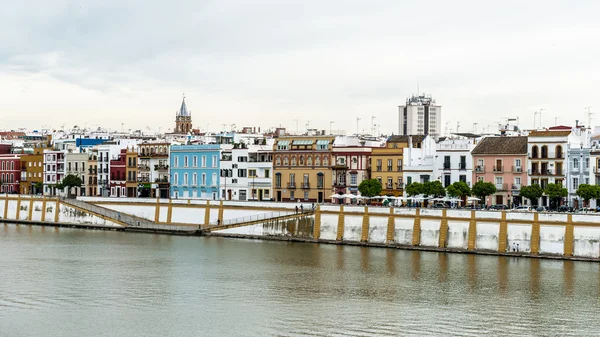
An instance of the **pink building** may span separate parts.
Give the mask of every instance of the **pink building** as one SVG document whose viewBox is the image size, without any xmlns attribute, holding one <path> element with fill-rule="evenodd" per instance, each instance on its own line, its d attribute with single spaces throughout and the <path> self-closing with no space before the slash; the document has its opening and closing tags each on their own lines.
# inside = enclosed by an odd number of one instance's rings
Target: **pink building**
<svg viewBox="0 0 600 337">
<path fill-rule="evenodd" d="M 519 191 L 522 185 L 527 184 L 527 151 L 528 141 L 527 137 L 486 137 L 473 149 L 472 154 L 474 163 L 473 178 L 473 182 L 482 181 L 494 183 L 497 191 L 495 195 L 489 196 L 485 203 L 487 206 L 496 205 L 506 205 L 510 207 L 522 204 L 522 199 L 519 195 Z"/>
<path fill-rule="evenodd" d="M 21 190 L 19 186 L 21 175 L 21 171 L 20 154 L 2 154 L 0 157 L 0 193 L 17 193 Z"/>
</svg>

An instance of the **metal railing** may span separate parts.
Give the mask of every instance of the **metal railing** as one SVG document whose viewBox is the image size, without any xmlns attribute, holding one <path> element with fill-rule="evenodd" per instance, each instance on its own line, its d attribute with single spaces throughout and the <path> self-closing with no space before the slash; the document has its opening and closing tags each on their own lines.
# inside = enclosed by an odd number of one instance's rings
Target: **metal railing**
<svg viewBox="0 0 600 337">
<path fill-rule="evenodd" d="M 239 224 L 264 220 L 274 219 L 287 216 L 294 215 L 308 214 L 312 214 L 312 210 L 309 208 L 307 208 L 295 214 L 294 210 L 273 212 L 259 214 L 255 215 L 223 220 L 222 222 L 214 221 L 210 222 L 210 226 L 225 226 Z"/>
</svg>

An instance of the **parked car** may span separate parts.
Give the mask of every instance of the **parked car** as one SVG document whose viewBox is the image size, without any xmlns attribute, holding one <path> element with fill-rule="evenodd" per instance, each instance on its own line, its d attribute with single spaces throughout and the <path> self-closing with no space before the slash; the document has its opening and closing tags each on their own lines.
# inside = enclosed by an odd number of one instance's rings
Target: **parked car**
<svg viewBox="0 0 600 337">
<path fill-rule="evenodd" d="M 531 206 L 519 206 L 515 208 L 514 211 L 521 212 L 528 212 L 532 211 L 532 210 Z"/>
<path fill-rule="evenodd" d="M 557 210 L 559 212 L 573 212 L 573 208 L 568 206 L 562 205 L 563 206 L 559 206 Z"/>
<path fill-rule="evenodd" d="M 538 206 L 536 209 L 537 212 L 547 212 L 548 210 L 548 208 L 544 206 Z"/>
<path fill-rule="evenodd" d="M 506 205 L 500 204 L 496 204 L 498 205 L 492 205 L 490 209 L 495 210 L 506 210 L 508 207 Z"/>
<path fill-rule="evenodd" d="M 445 208 L 449 208 L 446 204 L 442 203 L 437 203 L 433 205 L 432 208 L 436 208 L 438 209 Z"/>
</svg>

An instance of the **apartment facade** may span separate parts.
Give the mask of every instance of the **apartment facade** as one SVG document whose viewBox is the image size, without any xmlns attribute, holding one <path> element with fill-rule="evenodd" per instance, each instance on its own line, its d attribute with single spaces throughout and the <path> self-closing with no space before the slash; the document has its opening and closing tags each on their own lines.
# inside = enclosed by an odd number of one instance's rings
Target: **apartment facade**
<svg viewBox="0 0 600 337">
<path fill-rule="evenodd" d="M 496 187 L 496 191 L 495 195 L 489 196 L 487 200 L 481 202 L 486 205 L 506 205 L 510 207 L 523 204 L 523 200 L 519 195 L 520 187 L 528 183 L 527 167 L 528 141 L 527 137 L 518 136 L 516 137 L 487 137 L 481 140 L 472 151 L 474 171 L 472 180 L 473 182 L 482 181 L 493 183 Z"/>
<path fill-rule="evenodd" d="M 138 149 L 138 156 L 139 160 L 138 171 L 138 181 L 141 187 L 140 194 L 141 197 L 152 197 L 169 198 L 169 158 L 170 144 L 165 142 L 151 142 L 139 144 Z"/>
<path fill-rule="evenodd" d="M 433 138 L 429 136 L 409 136 L 408 146 L 403 149 L 403 157 L 404 161 L 403 174 L 405 185 L 407 186 L 414 182 L 423 183 L 442 178 L 434 176 L 434 164 L 436 145 Z"/>
<path fill-rule="evenodd" d="M 65 153 L 62 151 L 58 151 L 49 149 L 45 149 L 44 152 L 44 174 L 43 172 L 44 195 L 57 195 L 58 191 L 57 190 L 56 185 L 61 182 L 64 177 L 65 173 Z"/>
<path fill-rule="evenodd" d="M 477 139 L 453 139 L 451 138 L 440 141 L 436 144 L 435 165 L 434 177 L 439 177 L 444 187 L 447 187 L 455 182 L 461 181 L 466 183 L 472 187 L 473 169 L 473 159 L 471 153 L 477 143 Z"/>
<path fill-rule="evenodd" d="M 544 190 L 550 182 L 561 185 L 569 189 L 574 187 L 576 189 L 580 183 L 578 179 L 573 181 L 569 186 L 566 181 L 569 161 L 567 157 L 569 146 L 569 139 L 571 135 L 571 130 L 560 130 L 556 131 L 548 130 L 537 130 L 529 133 L 528 138 L 528 178 L 529 184 L 539 184 Z M 540 199 L 538 204 L 544 206 L 549 206 L 550 199 L 544 194 Z"/>
<path fill-rule="evenodd" d="M 363 180 L 370 179 L 372 152 L 376 149 L 385 149 L 385 142 L 374 140 L 367 140 L 356 137 L 349 137 L 337 136 L 334 142 L 332 153 L 333 158 L 332 177 L 334 193 L 339 195 L 348 194 L 359 195 L 358 187 Z"/>
<path fill-rule="evenodd" d="M 206 199 L 218 200 L 219 196 L 219 185 L 220 146 L 217 144 L 201 144 L 197 145 L 175 145 L 170 148 L 170 191 L 171 198 L 183 198 Z"/>
<path fill-rule="evenodd" d="M 274 165 L 273 186 L 276 201 L 291 201 L 322 202 L 335 190 L 332 186 L 332 150 L 335 137 L 331 136 L 303 136 L 293 137 L 278 137 L 273 148 Z"/>
<path fill-rule="evenodd" d="M 273 196 L 272 184 L 273 166 L 273 148 L 274 140 L 270 138 L 265 145 L 250 145 L 248 148 L 248 187 L 250 187 L 250 200 L 259 201 L 268 200 L 272 200 Z"/>
<path fill-rule="evenodd" d="M 371 152 L 371 177 L 378 180 L 382 186 L 381 194 L 391 196 L 402 196 L 404 192 L 404 148 L 408 148 L 408 143 L 411 139 L 415 146 L 420 147 L 424 136 L 392 136 L 387 139 L 384 147 L 377 148 L 373 148 Z"/>
<path fill-rule="evenodd" d="M 399 124 L 398 131 L 400 135 L 428 135 L 437 140 L 441 134 L 441 105 L 436 104 L 435 100 L 429 95 L 422 94 L 417 96 L 413 95 L 406 99 L 405 105 L 399 105 Z"/>
<path fill-rule="evenodd" d="M 141 191 L 142 183 L 141 181 L 139 186 L 138 183 L 138 157 L 137 153 L 134 148 L 128 146 L 125 151 L 126 169 L 125 168 L 126 178 L 126 193 L 127 197 L 138 197 L 138 189 L 140 189 Z"/>
<path fill-rule="evenodd" d="M 86 194 L 88 196 L 98 196 L 98 156 L 97 147 L 89 148 L 88 155 L 87 167 L 88 173 L 87 172 Z"/>
<path fill-rule="evenodd" d="M 34 151 L 30 154 L 21 156 L 20 161 L 21 170 L 20 193 L 23 194 L 39 194 L 43 193 L 43 179 L 44 167 L 43 163 L 44 159 L 43 150 L 47 148 L 45 144 L 40 143 L 35 145 L 32 149 Z"/>
<path fill-rule="evenodd" d="M 21 171 L 21 161 L 20 159 L 21 155 L 17 154 L 2 154 L 0 157 L 0 193 L 19 193 L 20 189 Z"/>
<path fill-rule="evenodd" d="M 127 158 L 126 160 L 127 149 L 121 149 L 120 152 L 115 159 L 110 160 L 108 164 L 108 170 L 110 179 L 108 180 L 109 188 L 108 192 L 108 196 L 113 197 L 127 197 L 126 180 L 126 174 Z"/>
<path fill-rule="evenodd" d="M 269 200 L 272 196 L 271 186 L 272 174 L 272 146 L 249 145 L 240 144 L 233 147 L 226 145 L 221 154 L 220 169 L 220 184 L 225 192 L 220 195 L 227 200 L 237 200 L 241 201 L 252 200 Z"/>
</svg>

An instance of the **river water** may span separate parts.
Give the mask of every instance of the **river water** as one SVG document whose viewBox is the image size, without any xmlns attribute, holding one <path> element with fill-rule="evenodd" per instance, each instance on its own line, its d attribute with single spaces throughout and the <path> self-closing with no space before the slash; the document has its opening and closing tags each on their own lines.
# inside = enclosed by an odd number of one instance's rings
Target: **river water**
<svg viewBox="0 0 600 337">
<path fill-rule="evenodd" d="M 0 225 L 0 336 L 384 336 L 473 336 L 490 335 L 587 336 L 600 334 L 600 289 L 599 264 L 594 263 L 467 255 L 314 244 L 171 236 L 8 225 Z"/>
</svg>

